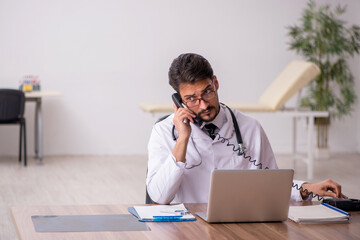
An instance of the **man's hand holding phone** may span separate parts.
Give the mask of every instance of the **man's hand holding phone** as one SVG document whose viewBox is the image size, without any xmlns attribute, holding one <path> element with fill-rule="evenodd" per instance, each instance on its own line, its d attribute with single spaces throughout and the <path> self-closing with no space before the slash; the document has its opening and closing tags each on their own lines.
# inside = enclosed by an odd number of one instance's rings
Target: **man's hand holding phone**
<svg viewBox="0 0 360 240">
<path fill-rule="evenodd" d="M 191 133 L 191 129 L 190 122 L 194 123 L 193 117 L 194 119 L 196 116 L 192 111 L 186 108 L 181 107 L 177 107 L 175 103 L 174 105 L 174 117 L 173 122 L 177 130 L 179 135 L 178 139 L 187 139 L 189 138 Z"/>
<path fill-rule="evenodd" d="M 174 105 L 174 117 L 173 122 L 177 130 L 179 135 L 176 141 L 176 143 L 172 153 L 175 158 L 177 162 L 186 162 L 185 155 L 186 157 L 187 145 L 190 137 L 191 131 L 191 127 L 189 123 L 195 121 L 192 119 L 196 116 L 193 112 L 186 108 L 181 107 L 177 107 L 175 103 Z"/>
</svg>

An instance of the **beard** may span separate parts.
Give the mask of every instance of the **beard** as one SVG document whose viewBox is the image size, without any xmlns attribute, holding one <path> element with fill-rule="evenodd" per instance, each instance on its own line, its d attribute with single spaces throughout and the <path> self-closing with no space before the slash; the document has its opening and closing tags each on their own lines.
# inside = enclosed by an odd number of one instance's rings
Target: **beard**
<svg viewBox="0 0 360 240">
<path fill-rule="evenodd" d="M 206 109 L 202 110 L 197 114 L 195 114 L 205 122 L 210 122 L 214 120 L 218 114 L 220 110 L 220 106 L 218 104 L 218 107 L 214 106 L 208 106 Z"/>
</svg>

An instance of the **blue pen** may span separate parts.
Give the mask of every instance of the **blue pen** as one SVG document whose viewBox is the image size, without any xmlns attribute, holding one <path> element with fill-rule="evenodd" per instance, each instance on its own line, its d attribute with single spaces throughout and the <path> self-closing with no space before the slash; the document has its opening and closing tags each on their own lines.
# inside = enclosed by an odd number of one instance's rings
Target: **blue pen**
<svg viewBox="0 0 360 240">
<path fill-rule="evenodd" d="M 181 216 L 153 216 L 154 220 L 161 221 L 174 221 L 179 220 L 183 217 Z"/>
<path fill-rule="evenodd" d="M 324 203 L 322 202 L 321 204 L 329 208 L 339 212 L 346 215 L 348 215 L 350 214 L 346 212 L 333 206 L 326 203 Z"/>
</svg>

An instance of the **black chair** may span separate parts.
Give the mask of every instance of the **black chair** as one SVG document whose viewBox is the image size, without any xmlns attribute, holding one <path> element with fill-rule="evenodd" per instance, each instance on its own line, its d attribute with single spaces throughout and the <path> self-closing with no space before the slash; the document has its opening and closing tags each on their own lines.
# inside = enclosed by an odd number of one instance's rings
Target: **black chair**
<svg viewBox="0 0 360 240">
<path fill-rule="evenodd" d="M 145 203 L 148 204 L 158 204 L 152 200 L 148 193 L 147 188 L 146 189 L 146 198 Z"/>
<path fill-rule="evenodd" d="M 9 89 L 0 89 L 0 124 L 20 124 L 20 132 L 19 155 L 19 162 L 21 162 L 22 142 L 24 143 L 24 166 L 28 165 L 27 164 L 26 143 L 26 122 L 24 117 L 25 101 L 25 96 L 23 92 L 19 90 Z M 24 139 L 23 137 L 24 134 Z"/>
<path fill-rule="evenodd" d="M 148 193 L 147 188 L 146 186 L 146 196 L 145 203 L 148 204 L 158 204 L 152 200 Z M 162 117 L 157 120 L 155 124 L 162 121 L 162 120 L 166 119 L 169 115 L 166 115 Z M 147 176 L 147 173 L 146 174 Z"/>
</svg>

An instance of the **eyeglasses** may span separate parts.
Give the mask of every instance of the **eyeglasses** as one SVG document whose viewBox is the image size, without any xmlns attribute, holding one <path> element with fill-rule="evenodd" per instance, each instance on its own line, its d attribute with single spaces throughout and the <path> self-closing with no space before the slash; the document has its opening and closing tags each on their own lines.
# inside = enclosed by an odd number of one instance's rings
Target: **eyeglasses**
<svg viewBox="0 0 360 240">
<path fill-rule="evenodd" d="M 213 84 L 212 88 L 209 88 L 207 89 L 202 93 L 200 98 L 196 98 L 192 96 L 191 96 L 186 99 L 188 101 L 184 101 L 185 105 L 189 108 L 193 108 L 200 105 L 200 100 L 203 100 L 204 102 L 208 102 L 216 96 L 215 86 Z"/>
</svg>

